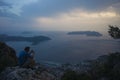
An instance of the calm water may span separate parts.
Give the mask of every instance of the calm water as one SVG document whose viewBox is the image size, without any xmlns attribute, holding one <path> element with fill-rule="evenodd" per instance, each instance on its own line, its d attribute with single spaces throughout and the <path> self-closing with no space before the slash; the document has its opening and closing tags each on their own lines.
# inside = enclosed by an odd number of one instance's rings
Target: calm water
<svg viewBox="0 0 120 80">
<path fill-rule="evenodd" d="M 25 46 L 31 46 L 33 50 L 35 50 L 36 53 L 35 58 L 38 61 L 36 62 L 47 61 L 63 63 L 69 62 L 72 63 L 77 63 L 81 61 L 90 59 L 94 59 L 101 55 L 108 54 L 108 53 L 120 51 L 120 42 L 115 40 L 109 39 L 110 38 L 105 36 L 101 37 L 90 37 L 78 35 L 67 35 L 66 32 L 36 32 L 29 34 L 25 34 L 17 33 L 19 34 L 9 33 L 11 35 L 18 35 L 27 36 L 44 35 L 50 37 L 52 40 L 40 43 L 41 44 L 35 45 L 31 45 L 31 43 L 27 42 L 7 42 L 7 44 L 14 48 L 18 54 Z"/>
</svg>

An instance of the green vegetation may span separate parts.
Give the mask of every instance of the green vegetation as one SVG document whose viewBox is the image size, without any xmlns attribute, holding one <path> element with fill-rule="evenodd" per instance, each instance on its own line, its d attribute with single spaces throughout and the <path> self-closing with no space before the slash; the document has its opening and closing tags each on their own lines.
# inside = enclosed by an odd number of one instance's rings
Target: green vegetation
<svg viewBox="0 0 120 80">
<path fill-rule="evenodd" d="M 118 52 L 114 53 L 112 53 L 108 55 L 107 54 L 105 58 L 104 56 L 105 59 L 103 60 L 103 56 L 101 57 L 100 57 L 91 63 L 91 67 L 90 70 L 86 71 L 88 72 L 80 73 L 70 70 L 65 71 L 64 75 L 62 76 L 61 80 L 120 80 L 120 53 Z"/>
<path fill-rule="evenodd" d="M 84 73 L 78 73 L 74 71 L 70 70 L 66 70 L 64 74 L 61 79 L 62 80 L 92 80 L 90 76 L 88 74 Z"/>
<path fill-rule="evenodd" d="M 115 26 L 109 25 L 109 32 L 108 30 L 109 35 L 115 39 L 120 39 L 120 30 L 118 26 Z"/>
</svg>

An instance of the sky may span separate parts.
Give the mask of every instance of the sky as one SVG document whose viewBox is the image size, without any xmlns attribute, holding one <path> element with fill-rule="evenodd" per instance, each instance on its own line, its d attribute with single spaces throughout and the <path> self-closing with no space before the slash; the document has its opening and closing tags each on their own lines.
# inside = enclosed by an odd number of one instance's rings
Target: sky
<svg viewBox="0 0 120 80">
<path fill-rule="evenodd" d="M 0 31 L 30 31 L 34 30 L 41 31 L 97 31 L 104 32 L 108 30 L 108 25 L 115 25 L 120 26 L 120 0 L 0 0 Z"/>
</svg>

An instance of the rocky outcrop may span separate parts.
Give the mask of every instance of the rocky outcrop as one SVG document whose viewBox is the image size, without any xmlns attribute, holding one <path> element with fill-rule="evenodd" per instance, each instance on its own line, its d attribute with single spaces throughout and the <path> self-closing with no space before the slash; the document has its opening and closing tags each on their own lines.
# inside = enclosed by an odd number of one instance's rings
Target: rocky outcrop
<svg viewBox="0 0 120 80">
<path fill-rule="evenodd" d="M 9 68 L 5 68 L 7 69 L 1 73 L 0 76 L 0 80 L 56 80 L 56 77 L 48 71 L 44 69 L 43 69 L 40 67 L 34 69 L 30 69 L 15 67 L 7 67 Z"/>
<path fill-rule="evenodd" d="M 15 50 L 10 47 L 4 43 L 2 42 L 0 42 L 0 72 L 6 68 L 7 67 L 16 66 L 17 64 L 17 59 Z"/>
<path fill-rule="evenodd" d="M 3 42 L 0 42 L 0 80 L 58 80 L 58 76 L 56 75 L 57 71 L 57 70 L 51 68 L 45 67 L 46 66 L 36 64 L 36 67 L 35 65 L 32 69 L 28 68 L 30 69 L 27 68 L 23 68 L 18 66 L 16 66 L 18 62 L 16 55 L 16 54 L 15 50 L 10 47 Z"/>
</svg>

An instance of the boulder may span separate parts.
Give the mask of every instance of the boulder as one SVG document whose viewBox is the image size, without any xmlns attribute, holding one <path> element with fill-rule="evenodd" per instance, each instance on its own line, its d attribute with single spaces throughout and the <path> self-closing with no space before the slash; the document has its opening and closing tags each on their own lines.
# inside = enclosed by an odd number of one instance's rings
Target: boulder
<svg viewBox="0 0 120 80">
<path fill-rule="evenodd" d="M 0 42 L 0 72 L 6 68 L 7 67 L 16 66 L 17 64 L 17 60 L 18 62 L 15 50 L 7 45 L 3 42 Z"/>
<path fill-rule="evenodd" d="M 56 77 L 52 74 L 49 72 L 45 70 L 37 69 L 31 69 L 16 67 L 10 67 L 6 68 L 3 72 L 1 72 L 0 76 L 0 80 L 56 80 Z"/>
</svg>

